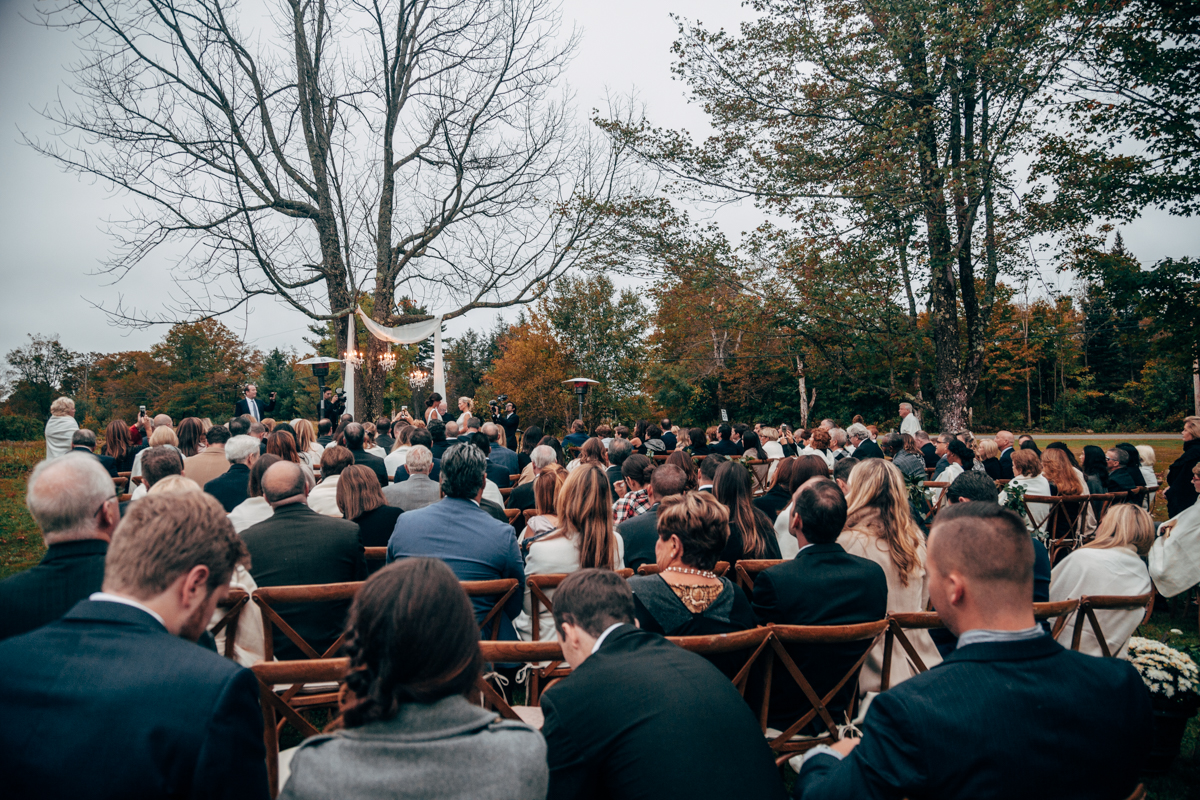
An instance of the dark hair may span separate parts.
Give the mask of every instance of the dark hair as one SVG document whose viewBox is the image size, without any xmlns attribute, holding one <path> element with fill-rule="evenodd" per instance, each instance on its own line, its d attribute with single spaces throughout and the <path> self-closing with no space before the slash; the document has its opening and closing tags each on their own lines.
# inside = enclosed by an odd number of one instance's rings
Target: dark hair
<svg viewBox="0 0 1200 800">
<path fill-rule="evenodd" d="M 953 480 L 947 489 L 947 497 L 953 503 L 958 503 L 962 497 L 972 501 L 997 502 L 999 493 L 994 480 L 987 473 L 975 470 L 971 470 L 962 473 Z"/>
<path fill-rule="evenodd" d="M 669 455 L 665 463 L 679 468 L 684 472 L 686 477 L 685 486 L 686 491 L 694 490 L 698 488 L 698 477 L 699 473 L 694 458 L 683 450 L 677 449 Z"/>
<path fill-rule="evenodd" d="M 320 460 L 322 481 L 332 475 L 338 475 L 347 467 L 354 464 L 354 455 L 346 448 L 336 444 L 332 444 L 324 450 Z"/>
<path fill-rule="evenodd" d="M 646 456 L 638 454 L 632 454 L 622 463 L 621 472 L 623 478 L 634 481 L 643 487 L 649 483 L 656 468 L 653 460 Z"/>
<path fill-rule="evenodd" d="M 742 443 L 744 447 L 744 452 L 753 454 L 756 459 L 763 460 L 768 459 L 768 455 L 762 447 L 758 434 L 751 430 L 746 430 L 742 435 Z"/>
<path fill-rule="evenodd" d="M 351 450 L 362 449 L 365 438 L 366 431 L 362 424 L 355 422 L 350 422 L 344 427 L 343 432 L 345 446 Z"/>
<path fill-rule="evenodd" d="M 790 481 L 792 472 L 797 458 L 794 456 L 786 456 L 777 462 L 774 472 L 771 477 L 770 482 L 770 490 L 778 488 L 782 491 L 790 491 Z"/>
<path fill-rule="evenodd" d="M 860 463 L 859 459 L 849 456 L 835 461 L 833 472 L 833 476 L 835 480 L 848 481 L 850 474 L 855 466 Z"/>
<path fill-rule="evenodd" d="M 425 428 L 418 427 L 414 427 L 412 431 L 409 435 L 409 445 L 414 447 L 418 445 L 424 446 L 430 450 L 433 442 L 431 432 Z"/>
<path fill-rule="evenodd" d="M 1020 448 L 1022 450 L 1031 450 L 1040 457 L 1041 455 L 1041 451 L 1033 440 L 1029 439 L 1021 443 Z"/>
<path fill-rule="evenodd" d="M 485 454 L 477 447 L 470 444 L 460 443 L 449 448 L 442 457 L 440 464 L 441 485 L 446 498 L 474 499 L 485 485 L 487 461 Z"/>
<path fill-rule="evenodd" d="M 1131 470 L 1140 469 L 1141 463 L 1141 456 L 1136 447 L 1129 443 L 1120 443 L 1115 445 L 1113 449 L 1125 451 L 1128 455 L 1128 459 L 1123 466 L 1130 466 Z"/>
<path fill-rule="evenodd" d="M 473 607 L 454 574 L 440 559 L 408 558 L 385 567 L 367 579 L 353 601 L 347 621 L 345 651 L 350 661 L 345 683 L 349 693 L 342 717 L 345 727 L 355 727 L 395 717 L 405 703 L 431 704 L 446 697 L 466 694 L 476 683 L 483 665 Z"/>
<path fill-rule="evenodd" d="M 797 456 L 792 465 L 789 488 L 790 493 L 794 494 L 806 481 L 813 477 L 830 477 L 830 468 L 823 457 L 812 454 Z"/>
<path fill-rule="evenodd" d="M 231 418 L 227 426 L 229 430 L 231 437 L 248 434 L 251 428 L 252 416 L 248 422 L 246 415 Z"/>
<path fill-rule="evenodd" d="M 231 438 L 228 428 L 221 425 L 214 425 L 206 432 L 205 436 L 208 444 L 223 444 Z"/>
<path fill-rule="evenodd" d="M 691 446 L 695 448 L 707 445 L 707 438 L 704 430 L 697 428 L 692 428 L 688 430 L 688 436 Z"/>
<path fill-rule="evenodd" d="M 197 455 L 200 451 L 201 441 L 204 437 L 203 421 L 194 417 L 188 417 L 179 424 L 177 431 L 180 452 L 186 457 Z"/>
<path fill-rule="evenodd" d="M 1022 519 L 1012 511 L 995 503 L 975 502 L 953 504 L 940 510 L 933 524 L 930 542 L 937 540 L 936 559 L 940 573 L 945 574 L 956 569 L 969 577 L 986 582 L 998 582 L 1030 586 L 1033 580 L 1034 554 L 1032 539 Z M 1022 593 L 1027 603 L 1029 589 L 1024 589 Z"/>
<path fill-rule="evenodd" d="M 1059 450 L 1065 453 L 1067 459 L 1073 468 L 1080 469 L 1080 466 L 1074 454 L 1064 442 L 1059 441 L 1050 443 L 1046 449 L 1048 450 L 1052 449 Z"/>
<path fill-rule="evenodd" d="M 666 497 L 681 494 L 685 491 L 687 477 L 683 470 L 676 466 L 668 464 L 664 464 L 659 467 L 655 468 L 651 477 L 651 484 L 656 500 L 660 501 Z"/>
<path fill-rule="evenodd" d="M 446 441 L 445 424 L 439 420 L 433 420 L 428 423 L 427 428 L 433 442 L 438 443 Z"/>
<path fill-rule="evenodd" d="M 279 456 L 272 454 L 264 454 L 257 459 L 251 469 L 248 484 L 248 497 L 259 497 L 263 495 L 261 484 L 262 477 L 266 470 L 272 465 L 281 461 Z"/>
<path fill-rule="evenodd" d="M 586 429 L 582 420 L 577 419 L 572 422 L 571 428 L 572 432 L 585 432 Z"/>
<path fill-rule="evenodd" d="M 443 400 L 442 396 L 438 393 L 434 392 L 427 399 L 425 403 L 426 408 L 439 404 Z"/>
<path fill-rule="evenodd" d="M 595 568 L 577 570 L 562 581 L 555 592 L 553 615 L 560 640 L 563 636 L 562 624 L 573 624 L 594 637 L 598 637 L 610 626 L 618 623 L 633 624 L 635 617 L 634 600 L 626 580 L 614 571 Z"/>
<path fill-rule="evenodd" d="M 121 459 L 131 448 L 129 432 L 129 427 L 122 419 L 115 419 L 108 424 L 105 433 L 105 451 L 107 455 L 116 459 Z"/>
<path fill-rule="evenodd" d="M 773 535 L 773 521 L 761 510 L 753 504 L 753 485 L 749 470 L 741 464 L 729 461 L 719 466 L 714 477 L 713 496 L 729 510 L 729 527 L 736 527 L 741 534 L 744 557 L 761 558 L 766 554 L 766 535 Z"/>
<path fill-rule="evenodd" d="M 550 447 L 555 451 L 556 459 L 560 466 L 566 466 L 566 459 L 561 444 L 555 437 L 547 435 L 542 438 L 537 445 L 545 445 Z"/>
<path fill-rule="evenodd" d="M 803 528 L 803 533 L 808 542 L 815 544 L 825 544 L 834 542 L 843 530 L 847 516 L 847 503 L 844 495 L 836 483 L 829 479 L 824 479 L 798 490 L 794 496 L 793 516 L 799 515 Z"/>
<path fill-rule="evenodd" d="M 957 439 L 952 439 L 948 446 L 948 452 L 959 458 L 964 471 L 970 471 L 973 466 L 974 457 L 970 448 L 964 443 Z"/>
<path fill-rule="evenodd" d="M 333 428 L 332 422 L 327 418 L 321 418 L 318 422 L 317 428 L 319 436 L 329 435 Z"/>
<path fill-rule="evenodd" d="M 182 474 L 184 470 L 183 458 L 179 451 L 169 446 L 164 445 L 150 448 L 143 453 L 141 457 L 142 474 L 148 489 L 160 480 L 170 475 Z"/>
<path fill-rule="evenodd" d="M 1107 464 L 1105 456 L 1105 451 L 1100 447 L 1093 445 L 1086 445 L 1083 449 L 1083 461 L 1081 469 L 1086 475 L 1099 476 L 1103 476 L 1107 475 Z"/>
<path fill-rule="evenodd" d="M 521 451 L 527 455 L 538 445 L 543 436 L 543 432 L 541 428 L 537 426 L 530 426 L 525 430 L 523 438 Z"/>
<path fill-rule="evenodd" d="M 731 438 L 732 428 L 729 424 L 723 423 L 718 428 L 718 434 L 721 440 L 728 440 Z"/>
<path fill-rule="evenodd" d="M 713 479 L 719 467 L 730 460 L 727 457 L 716 453 L 712 453 L 704 458 L 701 462 L 699 468 L 700 475 L 709 480 Z"/>
<path fill-rule="evenodd" d="M 467 443 L 474 445 L 483 453 L 485 457 L 490 454 L 490 443 L 488 438 L 485 434 L 477 432 L 467 436 Z"/>
<path fill-rule="evenodd" d="M 392 427 L 392 421 L 387 417 L 379 417 L 375 422 L 378 434 L 383 435 L 389 435 Z"/>
<path fill-rule="evenodd" d="M 663 431 L 657 424 L 651 423 L 646 428 L 646 435 L 648 439 L 656 439 L 661 438 Z"/>
<path fill-rule="evenodd" d="M 899 434 L 895 433 L 889 433 L 879 437 L 878 443 L 882 451 L 887 455 L 894 455 L 899 453 L 903 448 L 903 440 Z"/>
</svg>

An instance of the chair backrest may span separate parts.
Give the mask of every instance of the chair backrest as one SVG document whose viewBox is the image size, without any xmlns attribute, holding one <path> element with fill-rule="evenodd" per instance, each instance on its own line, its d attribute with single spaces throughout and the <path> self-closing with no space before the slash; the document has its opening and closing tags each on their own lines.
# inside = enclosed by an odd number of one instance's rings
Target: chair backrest
<svg viewBox="0 0 1200 800">
<path fill-rule="evenodd" d="M 768 488 L 767 484 L 770 470 L 770 465 L 778 459 L 755 459 L 741 462 L 748 469 L 752 478 L 754 493 L 759 494 L 765 493 Z"/>
<path fill-rule="evenodd" d="M 297 646 L 307 659 L 329 658 L 341 647 L 345 639 L 344 633 L 323 653 L 319 653 L 294 630 L 279 614 L 276 607 L 281 605 L 347 600 L 352 599 L 362 585 L 361 581 L 340 583 L 291 586 L 261 587 L 252 592 L 252 600 L 261 608 L 263 617 L 265 658 L 269 661 L 274 658 L 274 647 L 273 636 L 275 627 Z"/>
<path fill-rule="evenodd" d="M 923 486 L 927 489 L 934 489 L 938 490 L 933 501 L 930 505 L 929 519 L 931 519 L 936 515 L 946 498 L 947 492 L 944 490 L 949 487 L 950 483 L 946 481 L 926 481 Z"/>
<path fill-rule="evenodd" d="M 469 597 L 487 597 L 498 596 L 497 600 L 484 618 L 480 623 L 481 632 L 485 639 L 495 640 L 499 638 L 500 627 L 503 617 L 503 607 L 518 589 L 519 585 L 518 581 L 512 578 L 481 581 L 462 581 L 461 585 Z M 487 636 L 489 624 L 492 632 Z"/>
<path fill-rule="evenodd" d="M 1078 612 L 1075 618 L 1071 648 L 1078 651 L 1081 641 L 1084 619 L 1088 621 L 1104 657 L 1112 657 L 1116 655 L 1110 652 L 1103 632 L 1095 615 L 1094 610 L 1122 610 L 1145 609 L 1144 621 L 1148 619 L 1152 610 L 1155 591 L 1146 594 L 1135 596 L 1082 596 L 1078 602 Z"/>
<path fill-rule="evenodd" d="M 507 498 L 511 495 L 513 487 L 507 487 L 499 489 L 499 491 L 503 498 Z"/>
<path fill-rule="evenodd" d="M 387 547 L 384 546 L 380 547 L 364 547 L 364 556 L 366 561 L 386 561 L 387 553 Z"/>
<path fill-rule="evenodd" d="M 774 635 L 770 628 L 760 627 L 743 631 L 714 635 L 667 637 L 670 641 L 684 649 L 702 656 L 711 661 L 729 677 L 735 687 L 744 698 L 748 680 L 754 667 L 768 647 L 769 641 Z"/>
<path fill-rule="evenodd" d="M 517 519 L 522 516 L 521 510 L 517 509 L 505 509 L 505 513 L 509 523 L 511 524 L 516 522 Z"/>
<path fill-rule="evenodd" d="M 1060 555 L 1064 556 L 1081 546 L 1086 520 L 1090 495 L 1064 495 L 1059 497 L 1059 503 L 1049 517 L 1045 529 L 1049 541 L 1048 550 L 1052 567 Z"/>
<path fill-rule="evenodd" d="M 521 476 L 519 472 L 515 474 L 509 474 L 509 480 L 513 487 L 517 487 Z"/>
<path fill-rule="evenodd" d="M 660 574 L 660 569 L 656 564 L 648 563 L 640 566 L 637 570 L 637 574 L 642 576 Z M 716 576 L 721 577 L 725 575 L 729 568 L 729 562 L 723 561 L 718 561 L 712 571 Z"/>
<path fill-rule="evenodd" d="M 226 611 L 218 622 L 209 629 L 210 633 L 215 637 L 223 632 L 225 634 L 223 654 L 226 658 L 235 659 L 235 641 L 237 637 L 238 625 L 242 610 L 250 601 L 250 594 L 241 589 L 231 588 L 223 600 L 218 603 L 218 607 Z"/>
<path fill-rule="evenodd" d="M 783 559 L 741 559 L 735 565 L 734 569 L 737 583 L 748 595 L 752 594 L 755 580 L 759 573 L 773 566 L 784 563 Z"/>
<path fill-rule="evenodd" d="M 115 490 L 118 495 L 125 493 L 125 490 L 129 483 L 129 477 L 127 476 L 120 476 L 112 478 Z"/>
<path fill-rule="evenodd" d="M 476 683 L 476 691 L 470 699 L 474 702 L 479 702 L 504 718 L 517 721 L 530 721 L 529 709 L 537 709 L 540 697 L 537 684 L 531 678 L 540 672 L 552 673 L 554 680 L 569 674 L 569 668 L 564 660 L 559 642 L 555 641 L 518 642 L 512 641 L 480 641 L 484 663 L 522 663 L 527 665 L 529 678 L 524 706 L 516 706 L 526 713 L 519 713 L 483 676 Z M 538 667 L 547 662 L 551 667 Z"/>
<path fill-rule="evenodd" d="M 536 507 L 531 509 L 526 509 L 522 512 L 525 520 L 527 522 L 535 516 L 537 515 L 537 511 Z"/>
<path fill-rule="evenodd" d="M 1048 533 L 1049 527 L 1056 516 L 1063 498 L 1059 496 L 1024 495 L 1022 500 L 1027 526 L 1032 532 L 1042 534 L 1049 538 Z M 1039 519 L 1031 506 L 1049 506 Z"/>
</svg>

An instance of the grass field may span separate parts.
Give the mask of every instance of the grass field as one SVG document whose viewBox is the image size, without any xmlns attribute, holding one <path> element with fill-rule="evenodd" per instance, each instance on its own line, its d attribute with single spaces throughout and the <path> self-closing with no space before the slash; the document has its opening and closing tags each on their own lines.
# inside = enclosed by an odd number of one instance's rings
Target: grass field
<svg viewBox="0 0 1200 800">
<path fill-rule="evenodd" d="M 44 443 L 26 443 L 0 442 L 0 579 L 32 567 L 39 562 L 45 549 L 38 531 L 24 505 L 25 481 L 30 470 L 44 454 Z M 1180 755 L 1168 774 L 1147 778 L 1145 782 L 1151 800 L 1182 800 L 1200 797 L 1200 719 L 1194 717 L 1189 724 Z M 1152 619 L 1138 630 L 1137 635 L 1166 640 L 1169 644 L 1184 650 L 1200 662 L 1200 630 L 1198 626 L 1197 607 L 1177 598 L 1172 604 L 1174 608 L 1157 605 Z M 1179 438 L 1163 438 L 1136 442 L 1153 446 L 1157 454 L 1156 472 L 1161 473 L 1183 450 Z M 1084 445 L 1093 444 L 1106 448 L 1122 440 L 1120 436 L 1068 441 L 1069 446 L 1080 456 Z M 1052 433 L 1037 436 L 1038 445 L 1042 446 L 1056 440 Z M 1159 503 L 1158 518 L 1164 518 L 1164 503 Z M 299 743 L 290 736 L 284 746 Z M 1173 629 L 1183 633 L 1172 634 Z"/>
</svg>

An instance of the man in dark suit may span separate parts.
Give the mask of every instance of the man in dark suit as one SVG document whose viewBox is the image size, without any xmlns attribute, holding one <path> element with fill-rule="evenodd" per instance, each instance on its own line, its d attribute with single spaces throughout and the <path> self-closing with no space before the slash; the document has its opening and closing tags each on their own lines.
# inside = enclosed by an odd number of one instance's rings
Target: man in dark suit
<svg viewBox="0 0 1200 800">
<path fill-rule="evenodd" d="M 241 535 L 251 555 L 250 573 L 260 587 L 337 583 L 365 580 L 367 573 L 363 549 L 358 537 L 358 526 L 350 521 L 319 514 L 308 507 L 305 475 L 297 464 L 281 461 L 270 466 L 262 476 L 263 495 L 274 511 L 271 517 L 246 529 Z M 342 633 L 350 600 L 285 605 L 277 612 L 301 637 L 320 653 L 324 653 Z M 281 660 L 304 658 L 302 651 L 276 628 L 274 639 L 274 655 Z"/>
<path fill-rule="evenodd" d="M 715 479 L 715 474 L 720 465 L 728 461 L 728 458 L 717 453 L 712 453 L 704 458 L 701 462 L 698 471 L 698 490 L 702 492 L 712 493 Z"/>
<path fill-rule="evenodd" d="M 783 799 L 784 790 L 770 751 L 751 710 L 727 678 L 710 662 L 634 625 L 634 602 L 627 582 L 610 570 L 584 569 L 567 576 L 555 594 L 554 616 L 564 656 L 572 668 L 570 675 L 546 691 L 541 698 L 550 777 L 547 800 L 610 797 L 685 798 L 689 800 Z"/>
<path fill-rule="evenodd" d="M 722 423 L 718 429 L 718 441 L 710 446 L 711 452 L 727 456 L 736 457 L 742 455 L 742 448 L 736 443 L 731 440 L 733 429 L 728 423 Z"/>
<path fill-rule="evenodd" d="M 923 457 L 927 469 L 935 468 L 940 457 L 937 452 L 937 448 L 926 431 L 920 430 L 914 436 L 915 441 Z"/>
<path fill-rule="evenodd" d="M 229 469 L 223 474 L 204 484 L 204 491 L 217 498 L 228 513 L 247 499 L 250 469 L 259 456 L 259 441 L 248 434 L 230 438 L 225 444 L 225 457 L 230 463 Z"/>
<path fill-rule="evenodd" d="M 612 499 L 614 503 L 617 499 L 616 483 L 623 479 L 621 467 L 633 452 L 632 444 L 626 439 L 613 438 L 608 447 L 609 466 L 605 472 L 612 489 Z"/>
<path fill-rule="evenodd" d="M 948 519 L 939 513 L 930 536 L 926 563 L 931 601 L 945 625 L 959 637 L 959 647 L 945 661 L 877 696 L 867 712 L 861 739 L 848 739 L 811 751 L 801 766 L 794 796 L 803 800 L 835 798 L 934 797 L 946 799 L 1040 797 L 1125 799 L 1134 789 L 1152 738 L 1151 696 L 1135 668 L 1124 660 L 1094 657 L 1064 649 L 1036 624 L 1029 599 L 1033 573 L 1032 541 L 1020 517 L 990 502 L 959 505 Z"/>
<path fill-rule="evenodd" d="M 363 447 L 365 438 L 365 429 L 360 423 L 350 422 L 343 430 L 345 446 L 350 450 L 353 455 L 355 464 L 366 466 L 374 471 L 382 488 L 388 485 L 388 477 L 384 459 L 365 451 Z"/>
<path fill-rule="evenodd" d="M 1107 492 L 1127 492 L 1137 487 L 1138 485 L 1128 465 L 1129 454 L 1125 451 L 1120 449 L 1109 449 L 1106 453 L 1106 461 L 1109 472 L 1104 486 Z"/>
<path fill-rule="evenodd" d="M 763 571 L 756 579 L 751 603 L 760 624 L 813 625 L 848 625 L 884 619 L 887 612 L 887 582 L 882 568 L 873 561 L 846 553 L 836 541 L 845 524 L 848 505 L 836 483 L 827 478 L 814 478 L 802 485 L 795 494 L 789 532 L 796 537 L 801 551 L 791 560 Z M 797 666 L 820 696 L 826 695 L 861 655 L 869 643 L 852 643 L 788 648 Z M 770 724 L 782 731 L 801 717 L 811 706 L 793 680 L 785 674 L 777 674 L 772 684 Z M 856 688 L 854 681 L 848 683 L 829 706 L 833 719 L 840 719 Z M 803 733 L 824 731 L 822 726 Z"/>
<path fill-rule="evenodd" d="M 1000 479 L 1012 479 L 1014 475 L 1012 463 L 1013 447 L 1014 437 L 1012 433 L 1005 430 L 1001 430 L 996 435 L 994 439 L 1001 452 L 999 459 L 1000 467 Z"/>
<path fill-rule="evenodd" d="M 488 455 L 489 462 L 502 467 L 509 475 L 518 473 L 518 456 L 516 452 L 499 444 L 500 427 L 493 423 L 484 423 L 481 432 L 487 437 L 490 449 Z"/>
<path fill-rule="evenodd" d="M 42 533 L 47 549 L 39 564 L 0 582 L 0 640 L 27 632 L 58 619 L 78 602 L 101 588 L 108 544 L 120 518 L 113 482 L 91 455 L 71 453 L 53 460 L 40 462 L 29 477 L 25 503 Z"/>
<path fill-rule="evenodd" d="M 871 440 L 870 433 L 865 426 L 860 423 L 854 423 L 847 430 L 851 443 L 855 448 L 852 455 L 861 461 L 870 458 L 884 458 L 883 452 L 876 443 Z"/>
<path fill-rule="evenodd" d="M 658 540 L 657 525 L 657 513 L 659 501 L 665 497 L 682 494 L 686 485 L 686 475 L 681 468 L 671 464 L 663 464 L 654 469 L 646 490 L 652 504 L 649 510 L 618 525 L 616 531 L 622 536 L 625 547 L 624 557 L 626 566 L 636 571 L 643 564 L 656 562 L 655 545 Z"/>
<path fill-rule="evenodd" d="M 486 469 L 487 479 L 495 484 L 499 488 L 508 488 L 512 485 L 508 469 L 488 460 Z M 490 452 L 490 442 L 485 434 L 478 432 L 468 435 L 467 443 L 474 445 L 487 457 Z"/>
<path fill-rule="evenodd" d="M 519 429 L 519 417 L 512 402 L 506 402 L 503 414 L 494 416 L 492 421 L 504 428 L 507 443 L 510 448 L 515 450 Z"/>
<path fill-rule="evenodd" d="M 417 556 L 438 558 L 446 563 L 461 581 L 472 581 L 516 578 L 521 588 L 508 601 L 501 615 L 500 638 L 515 641 L 516 635 L 511 622 L 522 610 L 525 578 L 523 562 L 517 544 L 513 526 L 494 518 L 480 506 L 486 479 L 486 458 L 480 449 L 470 444 L 457 444 L 449 449 L 442 461 L 442 487 L 445 497 L 436 504 L 402 514 L 388 543 L 387 562 Z M 495 597 L 473 597 L 472 602 L 480 623 L 497 601 Z"/>
<path fill-rule="evenodd" d="M 445 423 L 439 420 L 435 420 L 428 423 L 427 428 L 431 438 L 431 442 L 429 446 L 434 459 L 440 460 L 448 449 L 458 441 L 447 439 L 447 431 Z"/>
<path fill-rule="evenodd" d="M 113 535 L 102 591 L 78 603 L 61 619 L 35 631 L 0 642 L 0 671 L 4 676 L 4 690 L 0 695 L 0 747 L 5 763 L 15 766 L 5 772 L 5 796 L 16 798 L 268 798 L 258 683 L 252 672 L 196 644 L 228 586 L 230 575 L 247 552 L 216 500 L 200 492 L 180 494 L 147 496 L 134 504 Z"/>
<path fill-rule="evenodd" d="M 244 391 L 244 397 L 235 404 L 234 416 L 250 415 L 255 421 L 260 421 L 268 414 L 274 410 L 276 402 L 276 392 L 270 392 L 268 400 L 264 405 L 257 400 L 257 387 L 253 384 L 247 384 Z"/>
<path fill-rule="evenodd" d="M 87 453 L 97 460 L 111 477 L 117 477 L 117 463 L 115 459 L 95 452 L 96 444 L 96 434 L 91 430 L 80 428 L 73 433 L 71 443 L 73 451 Z"/>
<path fill-rule="evenodd" d="M 678 442 L 676 435 L 671 430 L 672 426 L 669 418 L 664 418 L 661 422 L 661 428 L 663 432 L 661 438 L 668 452 L 674 451 L 676 449 Z"/>
<path fill-rule="evenodd" d="M 505 508 L 523 510 L 535 508 L 534 481 L 529 481 L 513 488 Z M 531 450 L 530 457 L 535 479 L 546 467 L 556 463 L 556 454 L 552 447 L 540 445 Z"/>
</svg>

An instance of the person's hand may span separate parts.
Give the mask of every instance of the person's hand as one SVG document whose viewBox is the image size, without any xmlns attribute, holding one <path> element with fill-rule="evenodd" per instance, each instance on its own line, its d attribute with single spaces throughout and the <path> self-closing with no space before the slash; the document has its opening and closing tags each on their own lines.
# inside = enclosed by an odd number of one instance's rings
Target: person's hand
<svg viewBox="0 0 1200 800">
<path fill-rule="evenodd" d="M 1157 535 L 1163 538 L 1167 538 L 1170 534 L 1171 531 L 1177 523 L 1177 519 L 1173 519 L 1165 522 L 1159 527 Z"/>
<path fill-rule="evenodd" d="M 613 486 L 618 498 L 624 497 L 628 491 L 625 483 L 622 479 L 618 481 L 614 482 Z"/>
<path fill-rule="evenodd" d="M 273 391 L 269 393 L 269 399 L 271 400 L 275 400 L 277 395 L 278 394 L 274 391 Z"/>
<path fill-rule="evenodd" d="M 830 747 L 843 756 L 848 755 L 862 740 L 858 738 L 841 739 Z"/>
</svg>

